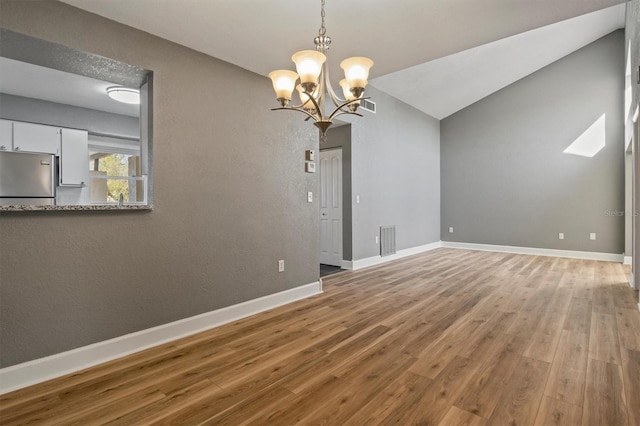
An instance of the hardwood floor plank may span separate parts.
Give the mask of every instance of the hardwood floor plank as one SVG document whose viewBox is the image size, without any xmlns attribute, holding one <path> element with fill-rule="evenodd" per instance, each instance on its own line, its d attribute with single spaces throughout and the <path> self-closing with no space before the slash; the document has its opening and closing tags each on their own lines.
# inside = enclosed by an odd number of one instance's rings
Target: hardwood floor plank
<svg viewBox="0 0 640 426">
<path fill-rule="evenodd" d="M 445 416 L 456 399 L 467 386 L 474 374 L 480 369 L 481 365 L 475 361 L 460 357 L 456 357 L 430 384 L 413 407 L 393 411 L 383 420 L 381 424 L 430 424 L 437 425 Z"/>
<path fill-rule="evenodd" d="M 582 406 L 583 402 L 588 357 L 589 339 L 589 335 L 584 333 L 563 330 L 553 362 L 545 390 L 545 395 L 575 405 Z"/>
<path fill-rule="evenodd" d="M 460 409 L 455 406 L 451 406 L 451 407 L 445 416 L 438 425 L 443 426 L 483 426 L 487 424 L 487 420 L 483 418 L 468 412 Z"/>
<path fill-rule="evenodd" d="M 446 330 L 442 335 L 429 345 L 420 353 L 418 358 L 410 369 L 413 372 L 429 378 L 434 378 L 439 375 L 442 371 L 468 343 L 474 335 L 478 334 L 479 328 L 487 321 L 475 319 L 470 317 L 462 321 Z"/>
<path fill-rule="evenodd" d="M 510 378 L 502 390 L 501 395 L 500 402 L 493 413 L 489 418 L 488 425 L 530 425 L 534 423 L 543 394 L 548 372 L 550 367 L 548 363 L 525 357 L 520 357 L 519 362 Z"/>
<path fill-rule="evenodd" d="M 546 396 L 544 396 L 538 412 L 534 426 L 580 426 L 582 417 L 582 407 L 571 404 Z"/>
<path fill-rule="evenodd" d="M 461 409 L 488 419 L 493 413 L 500 400 L 500 394 L 508 379 L 520 360 L 521 355 L 515 350 L 512 344 L 513 337 L 500 336 L 497 340 L 496 345 L 501 349 L 498 351 L 494 351 L 490 358 L 488 357 L 482 364 L 484 368 L 474 374 L 466 388 L 455 402 L 454 405 Z"/>
<path fill-rule="evenodd" d="M 0 396 L 0 425 L 46 424 L 183 425 L 308 424 L 349 425 L 426 424 L 442 425 L 535 424 L 635 425 L 640 423 L 640 316 L 627 283 L 629 268 L 616 263 L 441 248 L 358 271 L 346 271 L 323 278 L 324 293 L 57 379 Z"/>
<path fill-rule="evenodd" d="M 622 360 L 623 380 L 626 393 L 628 413 L 629 415 L 629 425 L 640 425 L 640 352 L 627 349 L 623 349 L 622 356 Z"/>
<path fill-rule="evenodd" d="M 379 394 L 394 383 L 407 368 L 416 360 L 406 355 L 401 355 L 392 362 L 380 362 L 378 367 L 369 371 L 365 374 L 356 374 L 342 378 L 350 384 L 335 395 L 328 403 L 320 402 L 318 409 L 303 418 L 301 424 L 320 424 L 343 425 L 360 410 L 360 408 L 367 405 Z"/>
<path fill-rule="evenodd" d="M 570 309 L 564 325 L 564 330 L 587 334 L 590 333 L 590 326 L 593 305 L 590 299 L 579 297 L 574 297 L 571 302 Z"/>
<path fill-rule="evenodd" d="M 173 412 L 185 407 L 190 406 L 199 395 L 208 395 L 214 392 L 221 392 L 221 389 L 205 378 L 190 385 L 186 385 L 169 395 L 165 393 L 166 397 L 156 402 L 134 410 L 129 410 L 125 413 L 105 423 L 111 426 L 125 426 L 137 424 L 152 424 L 151 419 L 156 418 L 161 418 L 163 412 Z"/>
<path fill-rule="evenodd" d="M 402 412 L 407 411 L 416 404 L 431 385 L 432 381 L 422 376 L 409 372 L 403 372 L 396 381 L 392 383 L 384 390 L 373 397 L 367 404 L 362 407 L 350 418 L 345 423 L 345 425 L 354 426 L 370 425 L 379 424 L 394 411 Z"/>
<path fill-rule="evenodd" d="M 620 355 L 621 355 L 618 339 L 617 326 L 615 316 L 611 314 L 594 313 L 591 320 L 591 330 L 589 342 L 589 357 L 595 359 L 620 365 L 621 361 Z"/>
<path fill-rule="evenodd" d="M 631 349 L 636 351 L 640 351 L 640 317 L 637 309 L 630 309 L 616 308 L 616 318 L 618 331 L 620 340 L 620 344 L 622 348 Z"/>
<path fill-rule="evenodd" d="M 629 425 L 628 420 L 626 399 L 623 384 L 623 378 L 620 366 L 592 359 L 589 359 L 589 363 L 587 371 L 587 378 L 583 411 L 583 424 L 589 425 L 614 426 L 620 426 Z"/>
</svg>

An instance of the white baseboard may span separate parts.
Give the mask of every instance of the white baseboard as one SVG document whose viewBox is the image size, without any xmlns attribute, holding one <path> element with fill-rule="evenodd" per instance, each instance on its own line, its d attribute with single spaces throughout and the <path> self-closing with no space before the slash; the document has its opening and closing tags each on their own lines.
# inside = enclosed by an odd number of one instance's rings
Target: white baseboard
<svg viewBox="0 0 640 426">
<path fill-rule="evenodd" d="M 341 267 L 342 269 L 353 270 L 353 261 L 342 260 L 341 265 Z"/>
<path fill-rule="evenodd" d="M 632 271 L 629 278 L 629 286 L 633 289 L 635 289 L 635 285 L 634 274 Z"/>
<path fill-rule="evenodd" d="M 322 283 L 319 281 L 305 285 L 191 317 L 93 344 L 57 354 L 0 369 L 0 395 L 5 393 L 71 373 L 184 337 L 283 305 L 322 293 Z"/>
<path fill-rule="evenodd" d="M 624 256 L 623 264 L 628 265 L 632 265 L 632 256 Z"/>
<path fill-rule="evenodd" d="M 402 250 L 398 250 L 395 254 L 382 257 L 383 256 L 375 256 L 363 259 L 355 260 L 351 262 L 351 269 L 356 270 L 380 264 L 416 254 L 443 247 L 440 241 L 432 243 Z"/>
<path fill-rule="evenodd" d="M 484 251 L 501 252 L 519 254 L 524 254 L 544 256 L 572 258 L 578 259 L 595 260 L 618 262 L 623 262 L 624 258 L 622 254 L 592 252 L 564 250 L 537 248 L 496 245 L 454 242 L 450 242 L 442 241 L 442 247 Z"/>
</svg>

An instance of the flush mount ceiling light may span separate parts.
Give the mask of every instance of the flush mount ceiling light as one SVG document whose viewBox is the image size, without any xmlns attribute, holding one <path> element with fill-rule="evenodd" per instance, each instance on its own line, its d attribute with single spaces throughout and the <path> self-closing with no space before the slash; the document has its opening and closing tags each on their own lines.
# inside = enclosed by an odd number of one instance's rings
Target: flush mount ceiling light
<svg viewBox="0 0 640 426">
<path fill-rule="evenodd" d="M 269 73 L 280 107 L 271 110 L 290 110 L 302 112 L 308 116 L 307 120 L 312 119 L 323 135 L 332 124 L 332 120 L 339 115 L 345 114 L 362 115 L 356 112 L 360 102 L 363 94 L 368 81 L 369 68 L 374 64 L 371 59 L 364 57 L 354 57 L 346 59 L 339 64 L 345 73 L 345 78 L 339 82 L 343 90 L 344 100 L 337 96 L 331 85 L 326 60 L 331 38 L 326 35 L 324 6 L 326 0 L 321 0 L 321 25 L 318 35 L 314 40 L 317 50 L 305 50 L 297 52 L 291 58 L 296 65 L 297 73 L 289 70 L 277 70 Z M 295 106 L 289 106 L 294 88 L 299 92 L 300 104 Z M 326 94 L 335 107 L 329 115 L 326 109 Z M 300 84 L 296 86 L 297 79 L 300 79 Z"/>
<path fill-rule="evenodd" d="M 113 99 L 120 102 L 130 104 L 140 104 L 140 94 L 139 90 L 122 86 L 111 86 L 106 89 L 108 96 Z"/>
</svg>

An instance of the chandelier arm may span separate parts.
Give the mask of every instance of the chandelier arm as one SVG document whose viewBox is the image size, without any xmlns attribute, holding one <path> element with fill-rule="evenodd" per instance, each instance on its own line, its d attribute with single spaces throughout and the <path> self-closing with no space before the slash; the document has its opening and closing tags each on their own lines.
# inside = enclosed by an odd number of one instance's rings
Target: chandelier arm
<svg viewBox="0 0 640 426">
<path fill-rule="evenodd" d="M 365 99 L 369 99 L 369 97 L 365 97 L 367 98 L 358 98 L 351 100 L 345 102 L 338 106 L 337 107 L 328 118 L 329 122 L 330 121 L 335 117 L 342 114 L 352 114 L 360 116 L 362 116 L 363 115 L 356 112 L 350 111 L 346 111 L 341 108 L 343 108 L 355 102 Z"/>
<path fill-rule="evenodd" d="M 332 116 L 332 118 L 335 118 L 340 116 L 341 115 L 355 115 L 360 117 L 364 117 L 363 116 L 361 113 L 343 110 L 336 110 Z"/>
<path fill-rule="evenodd" d="M 326 62 L 323 65 L 323 69 L 322 76 L 325 88 L 331 100 L 335 107 L 339 107 L 345 100 L 341 99 L 334 91 L 330 81 L 329 68 Z M 322 52 L 326 55 L 328 53 Z"/>
<path fill-rule="evenodd" d="M 303 108 L 295 107 L 278 107 L 276 108 L 272 108 L 271 111 L 282 110 L 291 110 L 301 112 L 307 115 L 315 121 L 318 121 L 318 119 L 314 114 L 310 113 L 304 109 Z"/>
<path fill-rule="evenodd" d="M 323 120 L 323 116 L 322 111 L 319 104 L 315 98 L 312 94 L 306 91 L 304 93 L 308 96 L 308 100 L 303 104 L 301 106 L 306 104 L 307 102 L 311 101 L 314 105 L 316 109 L 317 113 L 318 116 L 320 120 Z"/>
</svg>

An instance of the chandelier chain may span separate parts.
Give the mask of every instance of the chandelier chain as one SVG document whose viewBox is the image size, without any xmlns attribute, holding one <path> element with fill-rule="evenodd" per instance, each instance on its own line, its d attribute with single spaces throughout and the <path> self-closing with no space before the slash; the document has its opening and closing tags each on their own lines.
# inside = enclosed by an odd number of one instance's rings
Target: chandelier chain
<svg viewBox="0 0 640 426">
<path fill-rule="evenodd" d="M 322 36 L 326 35 L 325 20 L 325 0 L 321 0 L 321 26 L 319 30 L 319 35 Z"/>
</svg>

